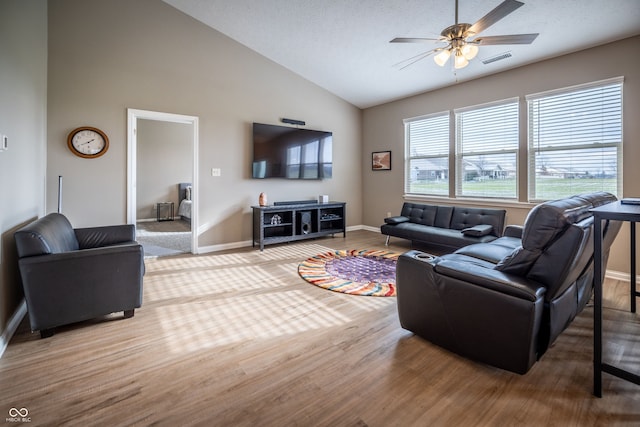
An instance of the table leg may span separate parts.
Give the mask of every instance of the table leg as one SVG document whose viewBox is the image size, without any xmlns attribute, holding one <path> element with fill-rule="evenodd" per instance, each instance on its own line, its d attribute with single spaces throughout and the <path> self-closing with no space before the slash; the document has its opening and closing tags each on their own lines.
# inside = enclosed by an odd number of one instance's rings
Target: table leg
<svg viewBox="0 0 640 427">
<path fill-rule="evenodd" d="M 593 373 L 594 377 L 593 382 L 594 386 L 593 393 L 596 397 L 602 397 L 602 220 L 594 215 L 594 340 Z"/>
</svg>

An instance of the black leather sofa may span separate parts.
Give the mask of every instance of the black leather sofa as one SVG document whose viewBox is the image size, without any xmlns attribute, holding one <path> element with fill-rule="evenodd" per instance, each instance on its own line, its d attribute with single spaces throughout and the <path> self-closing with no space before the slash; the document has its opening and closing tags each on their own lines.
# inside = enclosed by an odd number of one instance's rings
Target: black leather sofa
<svg viewBox="0 0 640 427">
<path fill-rule="evenodd" d="M 135 308 L 141 307 L 144 269 L 144 258 L 142 246 L 135 241 L 135 229 L 133 225 L 120 225 L 73 229 L 66 217 L 57 213 L 52 213 L 18 230 L 14 236 L 17 246 L 18 260 L 31 328 L 39 331 L 43 338 L 53 335 L 55 327 L 95 318 L 123 310 L 125 318 L 133 317 Z"/>
<path fill-rule="evenodd" d="M 593 286 L 593 217 L 588 209 L 615 201 L 616 197 L 607 193 L 592 193 L 543 203 L 531 209 L 523 227 L 508 226 L 503 237 L 490 242 L 467 246 L 453 253 L 435 257 L 414 250 L 401 255 L 398 260 L 396 275 L 398 313 L 402 327 L 444 348 L 468 358 L 510 371 L 525 374 L 590 300 Z M 621 226 L 621 222 L 611 221 L 603 225 L 603 253 L 608 255 L 609 249 Z"/>
<path fill-rule="evenodd" d="M 387 236 L 386 242 L 388 246 L 390 236 L 411 240 L 413 246 L 440 248 L 450 251 L 475 243 L 486 243 L 496 239 L 502 235 L 504 226 L 506 211 L 501 209 L 477 208 L 458 206 L 448 206 L 420 204 L 405 202 L 399 216 L 385 218 L 385 224 L 381 226 L 381 233 Z"/>
</svg>

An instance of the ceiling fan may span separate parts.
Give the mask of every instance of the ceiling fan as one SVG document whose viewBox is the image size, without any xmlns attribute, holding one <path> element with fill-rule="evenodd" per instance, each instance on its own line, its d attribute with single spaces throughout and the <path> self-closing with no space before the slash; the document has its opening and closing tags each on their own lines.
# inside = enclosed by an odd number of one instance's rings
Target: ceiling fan
<svg viewBox="0 0 640 427">
<path fill-rule="evenodd" d="M 453 54 L 454 69 L 458 69 L 466 67 L 471 59 L 476 56 L 481 45 L 530 44 L 536 39 L 539 33 L 489 36 L 478 36 L 479 33 L 505 17 L 525 4 L 516 0 L 505 0 L 499 5 L 473 24 L 463 23 L 458 23 L 458 0 L 455 0 L 455 24 L 442 30 L 440 38 L 395 38 L 389 43 L 446 43 L 446 47 L 438 47 L 403 61 L 395 65 L 406 64 L 400 68 L 405 68 L 435 53 L 434 60 L 439 66 L 444 66 Z"/>
</svg>

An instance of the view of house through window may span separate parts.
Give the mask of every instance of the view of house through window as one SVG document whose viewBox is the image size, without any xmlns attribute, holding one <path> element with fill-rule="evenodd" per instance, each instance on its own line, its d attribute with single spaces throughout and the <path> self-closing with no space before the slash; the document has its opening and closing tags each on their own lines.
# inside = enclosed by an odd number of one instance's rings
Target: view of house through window
<svg viewBox="0 0 640 427">
<path fill-rule="evenodd" d="M 500 103 L 465 109 L 455 110 L 456 122 L 456 196 L 513 199 L 517 197 L 517 185 L 518 121 L 518 99 L 514 99 Z"/>
<path fill-rule="evenodd" d="M 449 111 L 405 120 L 405 190 L 406 194 L 448 196 L 452 187 L 455 197 L 518 199 L 518 180 L 526 180 L 529 189 L 527 201 L 550 200 L 593 191 L 606 191 L 621 197 L 622 127 L 622 77 L 579 86 L 526 96 L 528 117 L 527 144 L 528 171 L 518 169 L 519 133 L 519 99 L 515 98 L 484 105 L 457 109 L 453 112 L 455 119 L 451 124 Z M 450 170 L 450 151 L 455 153 L 454 170 Z M 453 132 L 455 139 L 449 138 Z"/>
</svg>

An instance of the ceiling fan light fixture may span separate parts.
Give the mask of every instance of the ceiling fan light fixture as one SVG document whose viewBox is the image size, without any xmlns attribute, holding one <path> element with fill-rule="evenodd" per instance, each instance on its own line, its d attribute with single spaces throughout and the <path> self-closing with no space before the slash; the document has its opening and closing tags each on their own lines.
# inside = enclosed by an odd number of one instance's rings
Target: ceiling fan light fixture
<svg viewBox="0 0 640 427">
<path fill-rule="evenodd" d="M 461 49 L 457 49 L 455 54 L 454 61 L 454 68 L 456 69 L 460 69 L 466 67 L 469 63 L 469 62 L 466 57 L 462 54 Z"/>
<path fill-rule="evenodd" d="M 467 60 L 471 60 L 477 56 L 479 49 L 477 45 L 473 44 L 466 43 L 462 48 L 461 50 L 462 54 Z"/>
<path fill-rule="evenodd" d="M 449 58 L 451 54 L 450 49 L 443 49 L 441 52 L 434 56 L 434 60 L 436 64 L 442 67 L 445 65 Z"/>
</svg>

